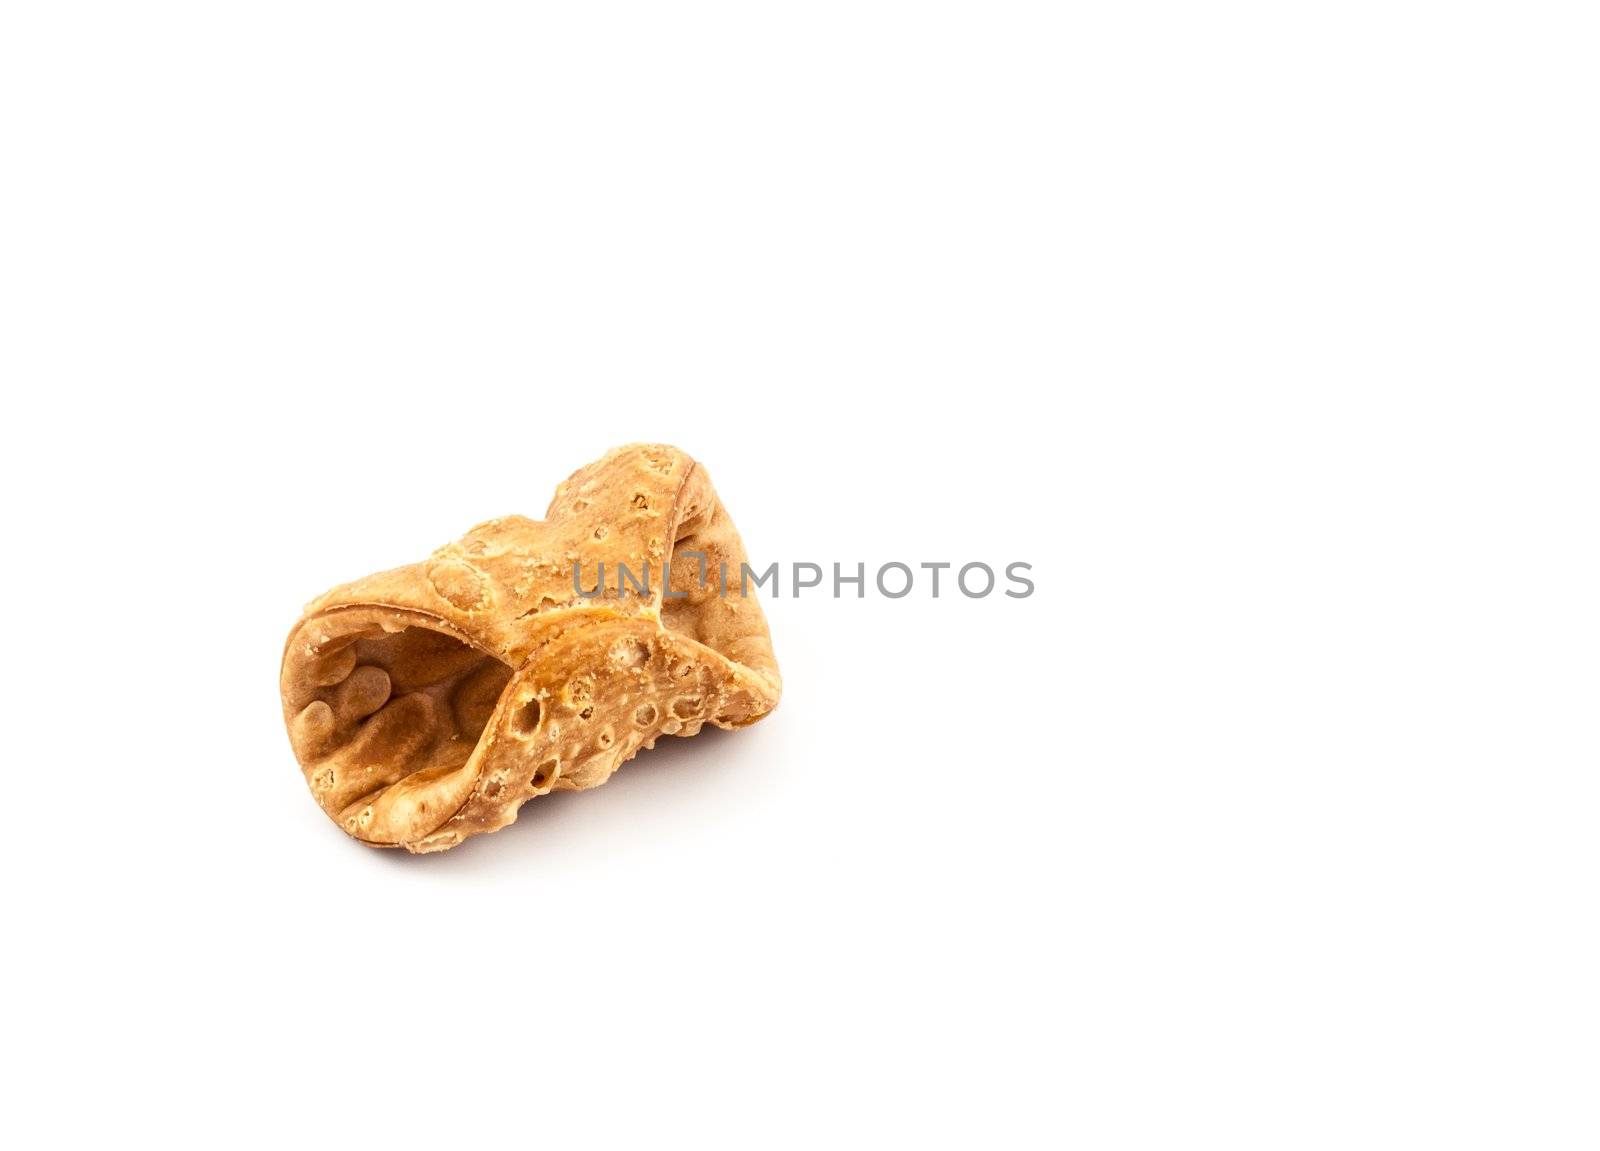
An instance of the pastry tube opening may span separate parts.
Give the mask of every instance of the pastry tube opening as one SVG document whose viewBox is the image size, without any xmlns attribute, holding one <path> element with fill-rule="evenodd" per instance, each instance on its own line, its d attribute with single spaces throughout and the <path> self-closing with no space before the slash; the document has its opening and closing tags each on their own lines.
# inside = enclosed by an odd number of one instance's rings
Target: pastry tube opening
<svg viewBox="0 0 1600 1151">
<path fill-rule="evenodd" d="M 326 812 L 354 837 L 376 844 L 400 844 L 427 834 L 451 817 L 469 795 L 475 780 L 473 754 L 512 676 L 512 668 L 440 620 L 414 612 L 375 608 L 336 609 L 305 620 L 290 637 L 285 653 L 281 687 L 290 738 L 312 792 Z"/>
</svg>

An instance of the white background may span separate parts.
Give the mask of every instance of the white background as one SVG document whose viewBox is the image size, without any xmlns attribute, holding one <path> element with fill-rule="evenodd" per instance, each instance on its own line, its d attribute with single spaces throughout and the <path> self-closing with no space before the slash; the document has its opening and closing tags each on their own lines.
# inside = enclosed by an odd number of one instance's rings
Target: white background
<svg viewBox="0 0 1600 1151">
<path fill-rule="evenodd" d="M 9 1145 L 587 1146 L 1590 1147 L 1598 1140 L 1597 370 L 1600 45 L 1591 5 L 1538 3 L 361 5 L 9 4 L 0 20 L 0 347 L 6 505 L 5 1121 Z M 768 722 L 646 752 L 601 790 L 537 801 L 515 826 L 435 858 L 369 851 L 345 839 L 308 796 L 281 727 L 276 678 L 281 645 L 303 602 L 335 583 L 418 558 L 489 515 L 541 512 L 559 479 L 616 443 L 672 441 L 704 462 L 758 562 L 1031 561 L 1033 598 L 781 599 L 768 604 L 787 694 Z"/>
</svg>

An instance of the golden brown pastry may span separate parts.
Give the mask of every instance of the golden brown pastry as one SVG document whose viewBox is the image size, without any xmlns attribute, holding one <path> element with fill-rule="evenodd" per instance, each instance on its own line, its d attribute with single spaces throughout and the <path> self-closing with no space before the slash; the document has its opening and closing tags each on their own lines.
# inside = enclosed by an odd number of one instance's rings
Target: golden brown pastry
<svg viewBox="0 0 1600 1151">
<path fill-rule="evenodd" d="M 422 563 L 377 574 L 336 588 L 309 604 L 286 642 L 279 685 L 293 749 L 317 801 L 350 835 L 367 844 L 433 852 L 512 823 L 522 802 L 552 790 L 593 788 L 661 735 L 695 735 L 706 721 L 727 729 L 751 724 L 776 706 L 782 685 L 759 600 L 739 594 L 743 547 L 703 468 L 675 447 L 633 444 L 613 451 L 560 484 L 542 522 L 514 516 L 484 522 Z"/>
</svg>

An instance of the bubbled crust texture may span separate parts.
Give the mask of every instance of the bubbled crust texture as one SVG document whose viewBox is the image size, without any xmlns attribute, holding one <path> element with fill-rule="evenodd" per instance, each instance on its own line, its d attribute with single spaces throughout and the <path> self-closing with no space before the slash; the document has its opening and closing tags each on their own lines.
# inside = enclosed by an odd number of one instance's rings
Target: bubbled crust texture
<svg viewBox="0 0 1600 1151">
<path fill-rule="evenodd" d="M 515 515 L 482 523 L 426 560 L 337 587 L 308 605 L 286 642 L 279 686 L 291 742 L 314 797 L 346 832 L 365 843 L 434 852 L 512 823 L 521 804 L 536 795 L 598 786 L 628 759 L 663 735 L 694 735 L 707 722 L 730 729 L 754 722 L 775 707 L 782 686 L 763 612 L 755 596 L 738 595 L 743 546 L 702 468 L 683 452 L 665 445 L 632 445 L 614 450 L 560 484 L 542 522 Z M 650 575 L 650 593 L 617 593 L 617 565 Z M 573 563 L 591 592 L 603 562 L 607 585 L 592 599 L 576 594 Z M 661 572 L 670 559 L 672 596 L 663 597 Z M 717 594 L 724 569 L 729 593 Z"/>
</svg>

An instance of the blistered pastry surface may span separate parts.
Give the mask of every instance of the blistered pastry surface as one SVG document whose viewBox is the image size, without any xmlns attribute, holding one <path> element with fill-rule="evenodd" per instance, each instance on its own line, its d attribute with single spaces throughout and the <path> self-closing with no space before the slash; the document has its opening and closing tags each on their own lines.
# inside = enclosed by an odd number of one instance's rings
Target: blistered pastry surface
<svg viewBox="0 0 1600 1151">
<path fill-rule="evenodd" d="M 682 451 L 662 445 L 629 445 L 581 469 L 559 485 L 543 520 L 514 516 L 483 522 L 421 562 L 338 586 L 309 604 L 287 640 L 279 685 L 291 742 L 314 797 L 345 831 L 365 843 L 432 852 L 513 822 L 522 803 L 553 790 L 593 788 L 662 735 L 694 735 L 705 724 L 740 728 L 776 706 L 782 685 L 760 601 L 736 591 L 744 547 L 703 470 Z M 648 593 L 631 581 L 618 593 L 618 565 L 637 576 L 649 572 Z M 607 579 L 598 596 L 592 592 L 603 563 Z M 735 574 L 724 595 L 718 572 Z M 670 560 L 671 594 L 662 586 Z"/>
</svg>

